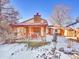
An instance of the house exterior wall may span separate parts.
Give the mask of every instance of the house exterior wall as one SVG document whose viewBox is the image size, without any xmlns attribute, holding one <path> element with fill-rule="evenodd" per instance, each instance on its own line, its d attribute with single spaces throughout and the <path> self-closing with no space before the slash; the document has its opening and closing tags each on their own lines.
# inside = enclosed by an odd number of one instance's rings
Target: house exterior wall
<svg viewBox="0 0 79 59">
<path fill-rule="evenodd" d="M 59 34 L 60 36 L 64 36 L 65 30 L 60 28 L 60 33 Z"/>
<path fill-rule="evenodd" d="M 77 40 L 76 31 L 73 29 L 65 29 L 65 31 L 64 36 L 68 39 Z"/>
<path fill-rule="evenodd" d="M 67 30 L 64 30 L 64 35 L 66 38 L 67 34 Z"/>
<path fill-rule="evenodd" d="M 65 31 L 64 35 L 68 37 L 75 37 L 76 35 L 75 30 L 65 30 Z"/>
<path fill-rule="evenodd" d="M 29 27 L 15 27 L 15 31 L 17 32 L 17 38 L 21 38 L 31 36 L 33 34 L 38 34 L 40 36 L 46 36 L 46 26 L 39 26 L 41 27 L 37 26 L 38 27 L 31 26 L 27 26 Z"/>
<path fill-rule="evenodd" d="M 79 29 L 76 29 L 76 35 L 78 41 L 79 39 Z"/>
<path fill-rule="evenodd" d="M 26 36 L 26 28 L 24 27 L 16 27 L 17 37 L 17 38 L 21 38 Z"/>
</svg>

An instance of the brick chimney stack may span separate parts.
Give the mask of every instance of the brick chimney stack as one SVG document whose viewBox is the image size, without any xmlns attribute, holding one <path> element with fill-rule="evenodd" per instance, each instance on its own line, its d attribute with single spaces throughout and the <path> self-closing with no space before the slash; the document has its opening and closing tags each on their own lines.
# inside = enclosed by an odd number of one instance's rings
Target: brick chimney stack
<svg viewBox="0 0 79 59">
<path fill-rule="evenodd" d="M 38 12 L 35 16 L 34 14 L 34 22 L 37 23 L 41 22 L 41 14 L 40 16 Z"/>
</svg>

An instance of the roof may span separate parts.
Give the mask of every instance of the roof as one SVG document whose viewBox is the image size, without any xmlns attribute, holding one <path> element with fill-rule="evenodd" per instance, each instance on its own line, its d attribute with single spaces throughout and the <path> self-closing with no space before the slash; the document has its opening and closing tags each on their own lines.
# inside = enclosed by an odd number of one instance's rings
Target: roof
<svg viewBox="0 0 79 59">
<path fill-rule="evenodd" d="M 12 26 L 47 26 L 47 24 L 12 24 Z"/>
<path fill-rule="evenodd" d="M 35 18 L 31 18 L 22 22 L 20 23 L 23 23 L 34 19 Z M 42 18 L 39 19 L 43 20 L 47 22 L 48 21 Z"/>
<path fill-rule="evenodd" d="M 34 23 L 34 18 L 31 18 L 27 20 L 19 23 L 13 24 L 11 25 L 16 26 L 47 26 L 48 24 L 47 20 L 41 18 L 41 23 Z"/>
<path fill-rule="evenodd" d="M 74 29 L 74 30 L 79 28 L 79 23 L 77 23 L 71 26 L 68 26 L 73 29 Z"/>
</svg>

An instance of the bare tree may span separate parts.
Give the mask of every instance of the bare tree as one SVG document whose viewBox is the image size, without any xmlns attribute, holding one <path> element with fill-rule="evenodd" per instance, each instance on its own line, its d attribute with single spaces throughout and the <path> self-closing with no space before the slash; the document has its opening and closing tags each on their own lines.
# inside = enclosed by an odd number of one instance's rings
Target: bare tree
<svg viewBox="0 0 79 59">
<path fill-rule="evenodd" d="M 10 39 L 13 39 L 14 37 L 14 32 L 13 34 L 12 29 L 10 25 L 11 23 L 15 23 L 19 18 L 19 14 L 18 11 L 16 11 L 12 6 L 11 8 L 9 0 L 0 0 L 0 42 L 3 41 Z"/>
<path fill-rule="evenodd" d="M 53 24 L 57 24 L 61 26 L 61 27 L 65 27 L 67 25 L 71 23 L 71 18 L 69 12 L 70 14 L 69 9 L 69 7 L 62 5 L 56 5 L 54 8 L 53 15 L 52 15 L 50 20 L 52 23 Z"/>
<path fill-rule="evenodd" d="M 68 23 L 69 25 L 71 22 L 71 18 L 69 12 L 69 8 L 67 6 L 61 5 L 56 5 L 54 8 L 53 15 L 52 15 L 50 20 L 53 25 L 55 25 L 55 24 L 59 26 L 60 27 L 66 27 Z M 57 30 L 56 28 L 54 33 L 52 43 L 54 40 L 54 43 L 58 43 L 57 42 Z M 56 49 L 56 44 L 54 46 L 55 51 Z"/>
</svg>

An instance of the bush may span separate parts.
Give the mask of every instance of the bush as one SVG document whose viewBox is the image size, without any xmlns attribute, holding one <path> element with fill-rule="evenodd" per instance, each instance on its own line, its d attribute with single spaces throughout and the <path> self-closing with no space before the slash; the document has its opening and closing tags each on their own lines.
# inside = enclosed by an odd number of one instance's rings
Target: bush
<svg viewBox="0 0 79 59">
<path fill-rule="evenodd" d="M 43 46 L 49 43 L 47 42 L 40 42 L 30 41 L 25 42 L 27 43 L 29 47 L 36 47 Z"/>
</svg>

